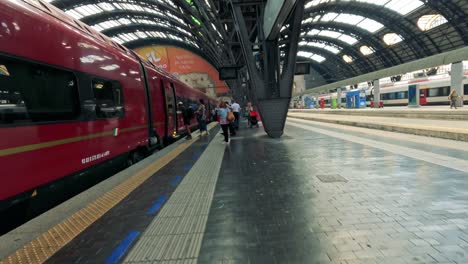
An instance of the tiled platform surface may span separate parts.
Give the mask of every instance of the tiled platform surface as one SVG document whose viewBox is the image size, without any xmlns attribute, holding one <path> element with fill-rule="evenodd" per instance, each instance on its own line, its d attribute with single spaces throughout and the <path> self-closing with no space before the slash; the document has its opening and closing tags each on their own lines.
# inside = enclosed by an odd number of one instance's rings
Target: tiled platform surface
<svg viewBox="0 0 468 264">
<path fill-rule="evenodd" d="M 213 138 L 207 147 L 208 138 L 196 143 L 149 181 L 71 243 L 49 259 L 47 263 L 106 263 L 113 250 L 130 230 L 140 230 L 141 234 L 119 261 L 110 263 L 191 263 L 228 264 L 239 263 L 294 263 L 338 263 L 342 264 L 365 263 L 468 263 L 468 143 L 385 132 L 380 134 L 373 130 L 302 120 L 289 119 L 282 139 L 269 139 L 261 129 L 241 129 L 228 146 L 221 144 L 222 136 L 211 133 Z M 148 215 L 146 211 L 157 198 L 168 193 L 169 199 L 156 215 Z M 180 183 L 173 184 L 175 175 L 185 175 Z"/>
<path fill-rule="evenodd" d="M 373 116 L 351 115 L 327 114 L 320 113 L 313 111 L 309 111 L 307 112 L 292 112 L 288 113 L 288 117 L 331 123 L 383 130 L 426 136 L 449 139 L 463 141 L 468 141 L 468 120 L 441 120 L 417 118 L 407 118 L 389 117 Z M 466 116 L 468 117 L 468 111 Z"/>
<path fill-rule="evenodd" d="M 442 145 L 432 146 L 431 141 L 447 141 L 438 139 L 422 140 L 417 144 L 408 141 L 405 149 L 405 134 L 399 140 L 384 138 L 380 140 L 369 139 L 366 135 L 347 134 L 345 125 L 341 132 L 334 132 L 328 127 L 320 127 L 320 123 L 304 121 L 289 121 L 283 138 L 279 140 L 270 139 L 254 130 L 242 131 L 226 150 L 206 228 L 198 263 L 390 263 L 468 263 L 468 167 L 451 169 L 449 155 L 453 150 Z M 468 152 L 463 152 L 456 161 L 468 166 Z M 414 153 L 405 153 L 408 146 L 413 148 Z M 443 154 L 432 153 L 430 149 Z"/>
<path fill-rule="evenodd" d="M 468 106 L 456 109 L 450 109 L 449 106 L 443 105 L 445 106 L 422 106 L 418 108 L 410 108 L 406 106 L 397 107 L 373 108 L 368 107 L 361 109 L 348 109 L 344 108 L 338 109 L 332 109 L 328 108 L 322 109 L 291 109 L 290 112 L 309 113 L 323 114 L 346 115 L 368 116 L 391 117 L 413 118 L 422 119 L 454 120 L 468 120 Z"/>
</svg>

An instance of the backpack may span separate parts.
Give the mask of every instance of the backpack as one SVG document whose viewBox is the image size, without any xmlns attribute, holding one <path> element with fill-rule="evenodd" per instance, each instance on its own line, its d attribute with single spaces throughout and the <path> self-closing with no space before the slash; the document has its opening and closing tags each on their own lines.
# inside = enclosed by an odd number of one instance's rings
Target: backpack
<svg viewBox="0 0 468 264">
<path fill-rule="evenodd" d="M 192 107 L 188 107 L 186 111 L 187 111 L 187 117 L 190 119 L 194 118 L 194 109 L 193 111 Z"/>
</svg>

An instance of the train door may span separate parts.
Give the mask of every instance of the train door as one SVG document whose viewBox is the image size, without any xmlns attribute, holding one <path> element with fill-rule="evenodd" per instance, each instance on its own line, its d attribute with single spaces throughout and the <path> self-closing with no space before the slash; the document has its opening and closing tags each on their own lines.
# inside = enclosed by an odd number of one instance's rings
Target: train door
<svg viewBox="0 0 468 264">
<path fill-rule="evenodd" d="M 164 89 L 163 88 L 165 99 L 167 116 L 166 117 L 166 126 L 167 136 L 170 137 L 175 137 L 177 134 L 177 112 L 175 99 L 175 95 L 174 91 L 173 84 L 168 81 L 164 81 L 162 80 L 163 85 Z"/>
<path fill-rule="evenodd" d="M 428 90 L 426 89 L 421 89 L 420 92 L 420 105 L 426 105 L 427 103 L 427 96 Z"/>
<path fill-rule="evenodd" d="M 160 140 L 168 136 L 166 124 L 167 122 L 165 113 L 166 111 L 164 92 L 164 86 L 162 81 L 156 76 L 154 71 L 150 70 L 148 71 L 149 89 L 149 96 L 152 114 L 151 117 L 152 119 L 153 129 L 156 133 L 158 140 Z"/>
</svg>

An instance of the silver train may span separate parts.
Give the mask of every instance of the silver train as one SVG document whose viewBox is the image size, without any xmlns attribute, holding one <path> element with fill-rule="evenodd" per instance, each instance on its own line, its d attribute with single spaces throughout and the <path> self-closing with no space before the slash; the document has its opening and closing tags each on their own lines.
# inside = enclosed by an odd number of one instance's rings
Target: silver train
<svg viewBox="0 0 468 264">
<path fill-rule="evenodd" d="M 420 90 L 420 105 L 449 105 L 448 96 L 451 90 L 450 76 L 445 78 L 437 79 L 432 79 L 414 80 L 406 83 L 402 82 L 382 85 L 380 90 L 381 94 L 381 100 L 384 106 L 404 106 L 408 105 L 408 87 L 411 85 L 418 85 Z M 325 108 L 333 107 L 333 101 L 336 101 L 337 97 L 337 93 L 333 93 L 329 94 L 326 94 L 319 96 L 319 100 L 323 99 L 325 104 Z M 365 90 L 366 98 L 366 104 L 369 108 L 374 97 L 374 88 L 371 87 Z M 464 88 L 464 97 L 463 99 L 466 105 L 468 102 L 468 76 L 465 76 L 463 80 Z M 342 107 L 345 107 L 346 103 L 346 91 L 343 91 L 341 96 L 342 100 Z"/>
</svg>

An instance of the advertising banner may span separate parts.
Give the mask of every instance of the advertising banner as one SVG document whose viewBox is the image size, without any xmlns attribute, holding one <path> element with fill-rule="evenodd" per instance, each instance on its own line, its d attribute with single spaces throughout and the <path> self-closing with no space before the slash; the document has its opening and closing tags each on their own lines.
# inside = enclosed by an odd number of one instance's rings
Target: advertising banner
<svg viewBox="0 0 468 264">
<path fill-rule="evenodd" d="M 183 82 L 206 93 L 207 95 L 215 97 L 227 94 L 228 93 L 228 89 L 224 81 L 219 80 L 219 73 L 211 64 L 199 56 L 187 50 L 181 48 L 170 46 L 149 46 L 136 49 L 135 50 L 138 54 L 146 58 L 162 69 L 173 74 Z"/>
</svg>

